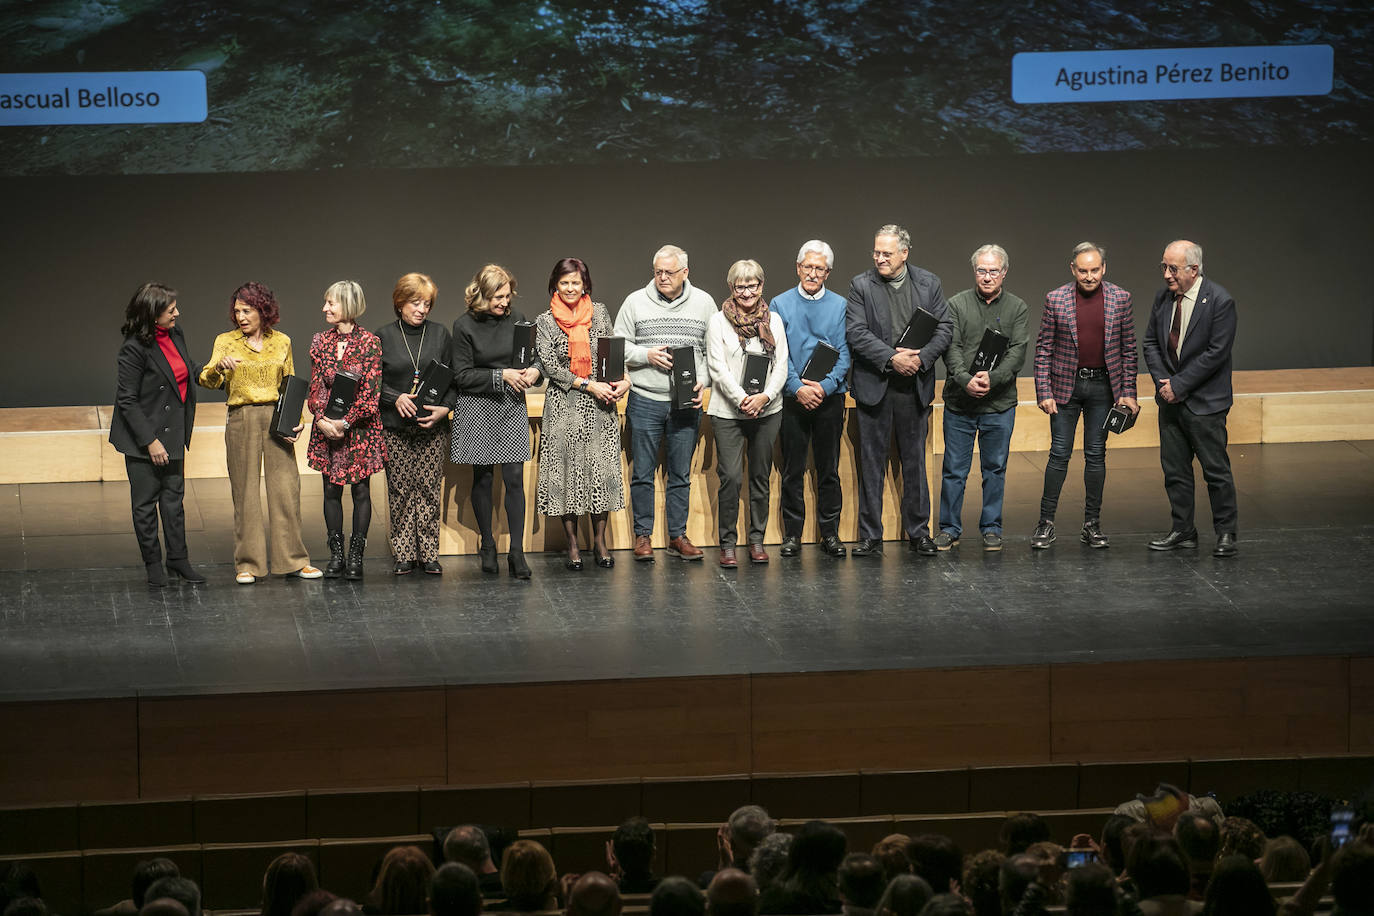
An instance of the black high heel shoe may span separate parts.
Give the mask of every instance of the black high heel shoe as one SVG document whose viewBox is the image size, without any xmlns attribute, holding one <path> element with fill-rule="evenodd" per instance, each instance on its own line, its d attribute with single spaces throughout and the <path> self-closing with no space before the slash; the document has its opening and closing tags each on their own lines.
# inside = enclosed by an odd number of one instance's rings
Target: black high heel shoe
<svg viewBox="0 0 1374 916">
<path fill-rule="evenodd" d="M 524 580 L 531 579 L 531 570 L 526 561 L 523 552 L 517 552 L 513 551 L 508 554 L 508 570 L 511 577 Z"/>
<path fill-rule="evenodd" d="M 497 551 L 495 545 L 482 545 L 479 549 L 479 553 L 482 572 L 486 573 L 495 574 L 499 573 L 499 569 L 497 557 Z"/>
<path fill-rule="evenodd" d="M 167 560 L 166 568 L 168 572 L 190 584 L 196 585 L 207 583 L 206 577 L 195 571 L 186 558 Z"/>
</svg>

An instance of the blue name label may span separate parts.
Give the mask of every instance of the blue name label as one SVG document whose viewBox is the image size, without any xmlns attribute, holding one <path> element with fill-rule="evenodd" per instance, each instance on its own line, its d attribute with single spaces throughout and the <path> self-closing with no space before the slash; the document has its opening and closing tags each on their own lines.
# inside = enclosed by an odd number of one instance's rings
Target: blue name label
<svg viewBox="0 0 1374 916">
<path fill-rule="evenodd" d="M 1012 99 L 1019 104 L 1262 97 L 1330 94 L 1333 82 L 1334 52 L 1330 45 L 1265 46 L 1062 52 L 1025 52 L 1014 55 L 1012 62 Z"/>
<path fill-rule="evenodd" d="M 190 123 L 203 122 L 207 116 L 207 91 L 205 74 L 198 70 L 158 71 L 0 74 L 0 126 Z"/>
</svg>

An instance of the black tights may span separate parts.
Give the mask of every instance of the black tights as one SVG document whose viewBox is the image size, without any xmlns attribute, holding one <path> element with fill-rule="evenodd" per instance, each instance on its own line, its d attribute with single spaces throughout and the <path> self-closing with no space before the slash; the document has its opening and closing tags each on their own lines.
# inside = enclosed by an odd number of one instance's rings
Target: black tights
<svg viewBox="0 0 1374 916">
<path fill-rule="evenodd" d="M 511 552 L 523 553 L 525 498 L 523 487 L 524 463 L 504 463 L 500 465 L 504 487 L 504 505 L 510 537 Z M 483 547 L 496 544 L 492 527 L 493 503 L 492 489 L 495 465 L 472 465 L 473 475 L 471 493 L 471 502 L 479 529 Z"/>
<path fill-rule="evenodd" d="M 352 533 L 367 536 L 372 512 L 370 494 L 370 476 L 351 485 L 352 512 Z M 343 517 L 342 498 L 344 485 L 331 483 L 326 477 L 323 489 L 323 506 L 327 532 L 343 532 Z"/>
</svg>

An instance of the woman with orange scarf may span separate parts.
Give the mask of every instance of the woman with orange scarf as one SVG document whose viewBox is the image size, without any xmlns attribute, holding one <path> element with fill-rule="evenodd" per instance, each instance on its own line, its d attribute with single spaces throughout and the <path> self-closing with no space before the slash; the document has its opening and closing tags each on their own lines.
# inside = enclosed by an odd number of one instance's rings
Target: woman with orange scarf
<svg viewBox="0 0 1374 916">
<path fill-rule="evenodd" d="M 577 535 L 578 516 L 589 513 L 592 521 L 592 545 L 597 566 L 608 569 L 615 564 L 604 540 L 609 512 L 624 508 L 620 425 L 616 404 L 629 392 L 630 380 L 601 381 L 594 378 L 593 356 L 598 338 L 613 336 L 612 325 L 606 305 L 591 300 L 592 283 L 587 264 L 576 258 L 562 258 L 555 264 L 549 279 L 550 309 L 535 320 L 538 358 L 549 381 L 544 405 L 538 464 L 537 511 L 546 516 L 561 516 L 569 547 L 565 567 L 575 572 L 583 569 Z"/>
</svg>

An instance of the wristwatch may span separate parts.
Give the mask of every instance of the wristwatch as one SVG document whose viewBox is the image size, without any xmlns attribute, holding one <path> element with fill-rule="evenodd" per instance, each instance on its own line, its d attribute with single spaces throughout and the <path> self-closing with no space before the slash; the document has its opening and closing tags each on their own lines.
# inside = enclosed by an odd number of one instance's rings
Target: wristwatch
<svg viewBox="0 0 1374 916">
<path fill-rule="evenodd" d="M 583 393 L 587 392 L 589 387 L 590 382 L 590 378 L 584 378 L 580 384 L 580 388 Z"/>
<path fill-rule="evenodd" d="M 341 419 L 340 422 L 343 429 L 346 432 L 351 429 L 351 424 L 345 419 Z"/>
</svg>

